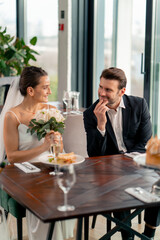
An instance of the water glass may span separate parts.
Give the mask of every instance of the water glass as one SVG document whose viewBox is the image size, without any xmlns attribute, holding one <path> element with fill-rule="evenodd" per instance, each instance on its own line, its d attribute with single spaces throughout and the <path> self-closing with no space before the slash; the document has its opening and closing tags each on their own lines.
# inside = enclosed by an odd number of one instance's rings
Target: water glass
<svg viewBox="0 0 160 240">
<path fill-rule="evenodd" d="M 76 181 L 76 177 L 74 167 L 71 163 L 70 165 L 67 165 L 59 166 L 59 170 L 64 173 L 63 174 L 57 175 L 57 181 L 58 185 L 64 193 L 64 205 L 59 206 L 56 208 L 60 211 L 72 211 L 76 208 L 73 206 L 68 204 L 68 193 Z"/>
<path fill-rule="evenodd" d="M 71 106 L 71 95 L 69 91 L 64 91 L 63 94 L 63 102 L 66 110 L 67 111 L 62 114 L 69 114 L 69 109 Z"/>
<path fill-rule="evenodd" d="M 72 106 L 72 110 L 74 111 L 78 111 L 79 109 L 79 98 L 80 92 L 73 91 L 71 92 Z"/>
</svg>

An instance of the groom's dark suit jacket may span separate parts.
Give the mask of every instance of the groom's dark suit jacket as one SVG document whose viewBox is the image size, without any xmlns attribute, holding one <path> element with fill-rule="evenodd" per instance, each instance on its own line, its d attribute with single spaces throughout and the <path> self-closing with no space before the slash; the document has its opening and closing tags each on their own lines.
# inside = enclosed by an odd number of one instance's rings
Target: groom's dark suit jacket
<svg viewBox="0 0 160 240">
<path fill-rule="evenodd" d="M 145 152 L 145 146 L 147 142 L 150 138 L 152 134 L 150 116 L 147 104 L 145 99 L 139 97 L 131 96 L 124 95 L 123 97 L 125 109 L 122 108 L 122 118 L 123 140 L 128 152 L 138 151 L 139 152 Z M 84 124 L 87 135 L 87 150 L 89 156 L 100 156 L 114 154 L 120 154 L 118 147 L 115 135 L 110 121 L 106 111 L 107 121 L 106 128 L 106 132 L 104 138 L 101 134 L 97 129 L 97 118 L 93 112 L 95 107 L 99 100 L 97 100 L 94 104 L 89 107 L 84 113 Z"/>
</svg>

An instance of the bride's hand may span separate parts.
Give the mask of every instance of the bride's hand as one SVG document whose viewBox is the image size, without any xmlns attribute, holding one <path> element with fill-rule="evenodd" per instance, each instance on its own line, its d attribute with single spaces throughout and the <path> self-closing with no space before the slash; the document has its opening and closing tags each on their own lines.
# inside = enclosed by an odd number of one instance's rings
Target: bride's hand
<svg viewBox="0 0 160 240">
<path fill-rule="evenodd" d="M 54 136 L 55 138 L 57 136 L 58 138 L 58 135 L 60 139 L 62 142 L 62 135 L 58 132 L 56 130 L 56 132 L 52 130 L 46 135 L 47 139 L 49 136 L 51 142 Z"/>
<path fill-rule="evenodd" d="M 63 142 L 62 135 L 58 132 L 56 132 L 52 130 L 50 132 L 46 134 L 45 138 L 44 143 L 46 146 L 47 147 L 48 147 L 47 151 L 50 147 L 50 146 L 53 142 L 53 137 L 55 136 L 59 136 L 60 137 L 61 145 L 61 151 L 63 151 Z"/>
</svg>

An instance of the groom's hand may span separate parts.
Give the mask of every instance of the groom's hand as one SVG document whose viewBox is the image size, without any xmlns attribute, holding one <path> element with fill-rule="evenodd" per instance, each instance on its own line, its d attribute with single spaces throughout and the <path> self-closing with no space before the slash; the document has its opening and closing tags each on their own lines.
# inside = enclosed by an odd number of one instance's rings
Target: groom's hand
<svg viewBox="0 0 160 240">
<path fill-rule="evenodd" d="M 100 100 L 96 106 L 94 110 L 94 113 L 97 119 L 97 126 L 99 130 L 104 131 L 105 129 L 106 124 L 107 122 L 106 111 L 107 111 L 110 109 L 105 105 L 109 102 L 107 100 L 103 101 L 105 100 Z"/>
</svg>

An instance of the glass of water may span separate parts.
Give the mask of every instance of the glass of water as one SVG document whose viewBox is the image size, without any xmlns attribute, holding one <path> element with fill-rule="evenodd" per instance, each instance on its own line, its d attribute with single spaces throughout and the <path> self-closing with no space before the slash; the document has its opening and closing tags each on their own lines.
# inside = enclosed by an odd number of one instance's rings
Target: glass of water
<svg viewBox="0 0 160 240">
<path fill-rule="evenodd" d="M 59 166 L 59 170 L 63 172 L 63 174 L 57 175 L 57 181 L 58 185 L 62 190 L 64 193 L 64 205 L 58 206 L 57 210 L 58 209 L 60 211 L 72 211 L 76 208 L 73 206 L 68 204 L 68 193 L 76 181 L 76 177 L 74 167 L 71 163 L 70 165 L 67 165 Z"/>
<path fill-rule="evenodd" d="M 62 113 L 64 114 L 69 114 L 69 109 L 71 106 L 71 95 L 69 91 L 64 91 L 63 94 L 63 102 L 66 110 L 67 111 Z"/>
</svg>

